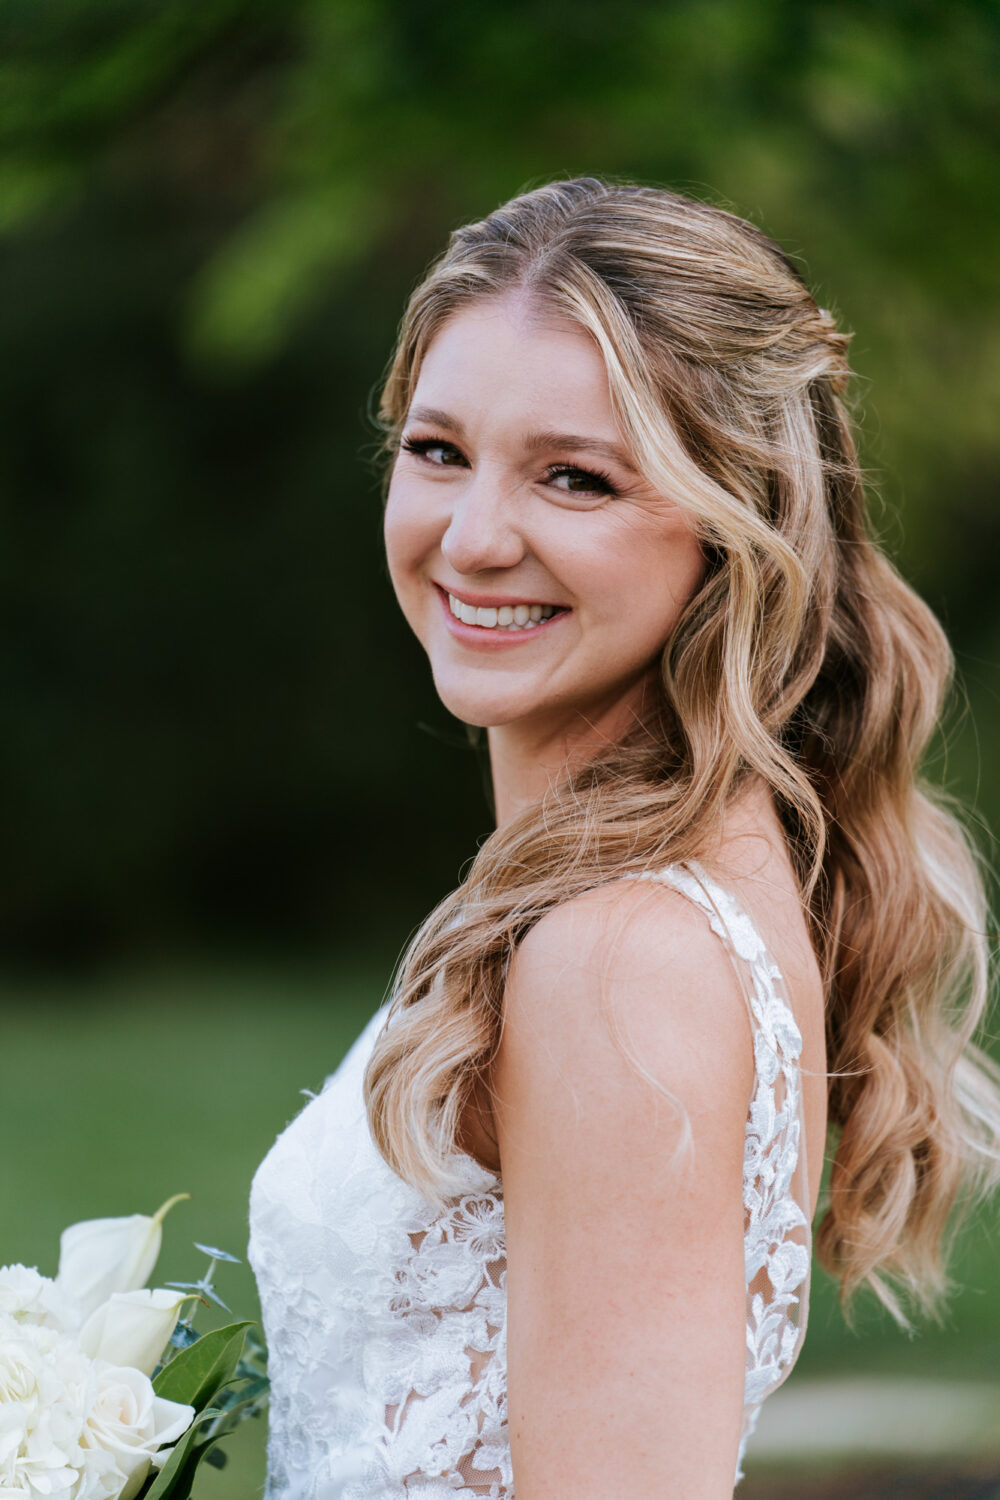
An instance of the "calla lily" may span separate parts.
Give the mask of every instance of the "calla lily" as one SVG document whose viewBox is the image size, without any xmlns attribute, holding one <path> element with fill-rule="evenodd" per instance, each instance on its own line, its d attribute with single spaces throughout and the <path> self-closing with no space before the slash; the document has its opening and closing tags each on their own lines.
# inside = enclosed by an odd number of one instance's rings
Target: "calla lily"
<svg viewBox="0 0 1000 1500">
<path fill-rule="evenodd" d="M 91 1357 L 103 1359 L 116 1366 L 129 1367 L 150 1376 L 158 1363 L 177 1322 L 180 1310 L 190 1296 L 167 1289 L 138 1289 L 113 1295 L 89 1317 L 78 1335 L 79 1346 Z"/>
<path fill-rule="evenodd" d="M 131 1291 L 143 1287 L 153 1269 L 160 1251 L 163 1218 L 173 1205 L 190 1195 L 180 1194 L 170 1199 L 152 1216 L 139 1215 L 83 1221 L 68 1227 L 61 1236 L 57 1285 L 79 1303 L 84 1318 L 89 1317 L 114 1294 Z"/>
</svg>

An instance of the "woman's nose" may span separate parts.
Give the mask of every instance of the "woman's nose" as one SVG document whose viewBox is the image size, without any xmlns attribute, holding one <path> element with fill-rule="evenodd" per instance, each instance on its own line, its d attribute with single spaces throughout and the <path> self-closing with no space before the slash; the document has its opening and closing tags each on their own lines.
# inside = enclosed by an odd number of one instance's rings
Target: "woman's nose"
<svg viewBox="0 0 1000 1500">
<path fill-rule="evenodd" d="M 466 484 L 455 500 L 447 527 L 441 542 L 441 549 L 446 561 L 459 573 L 470 574 L 515 566 L 525 555 L 527 547 L 512 517 L 513 501 L 502 483 L 486 475 L 478 475 Z"/>
</svg>

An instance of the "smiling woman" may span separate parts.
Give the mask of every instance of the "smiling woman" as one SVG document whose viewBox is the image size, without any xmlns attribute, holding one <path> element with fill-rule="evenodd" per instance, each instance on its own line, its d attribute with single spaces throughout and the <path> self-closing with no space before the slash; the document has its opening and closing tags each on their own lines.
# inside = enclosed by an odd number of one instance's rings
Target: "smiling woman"
<svg viewBox="0 0 1000 1500">
<path fill-rule="evenodd" d="M 621 446 L 604 362 L 594 340 L 576 324 L 547 315 L 544 305 L 519 291 L 462 310 L 443 327 L 422 364 L 389 490 L 384 526 L 391 577 L 406 618 L 428 653 L 437 692 L 450 711 L 468 723 L 490 727 L 495 772 L 510 759 L 507 747 L 536 771 L 526 786 L 498 785 L 497 817 L 503 821 L 511 798 L 536 800 L 563 763 L 567 727 L 576 739 L 586 722 L 593 745 L 616 740 L 650 696 L 661 650 L 706 568 L 702 548 L 688 513 L 637 473 Z M 608 467 L 598 473 L 585 465 L 596 451 Z M 511 619 L 501 624 L 499 610 L 511 610 Z"/>
<path fill-rule="evenodd" d="M 449 710 L 487 731 L 498 827 L 409 946 L 393 993 L 335 1075 L 276 1143 L 253 1182 L 251 1254 L 260 1285 L 273 1385 L 267 1500 L 489 1500 L 730 1495 L 762 1401 L 790 1374 L 805 1334 L 813 1218 L 829 1125 L 833 1165 L 817 1250 L 848 1293 L 867 1283 L 902 1319 L 904 1298 L 927 1308 L 942 1294 L 942 1233 L 963 1186 L 989 1181 L 999 1155 L 1000 1099 L 995 1071 L 971 1042 L 986 996 L 983 889 L 960 827 L 916 779 L 951 664 L 939 625 L 871 541 L 844 394 L 847 339 L 816 304 L 791 261 L 749 223 L 660 189 L 577 179 L 529 192 L 458 232 L 411 298 L 381 401 L 389 461 L 384 537 L 393 585 Z"/>
</svg>

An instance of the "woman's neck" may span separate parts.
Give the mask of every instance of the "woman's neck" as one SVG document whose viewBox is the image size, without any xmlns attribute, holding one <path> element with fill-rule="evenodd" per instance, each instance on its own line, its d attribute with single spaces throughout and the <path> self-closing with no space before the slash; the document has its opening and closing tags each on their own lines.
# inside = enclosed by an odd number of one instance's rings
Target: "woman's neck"
<svg viewBox="0 0 1000 1500">
<path fill-rule="evenodd" d="M 646 696 L 642 682 L 631 691 L 609 704 L 593 707 L 588 714 L 579 713 L 544 723 L 520 721 L 487 729 L 497 828 L 502 828 L 527 808 L 540 803 L 552 785 L 624 737 L 640 720 Z"/>
</svg>

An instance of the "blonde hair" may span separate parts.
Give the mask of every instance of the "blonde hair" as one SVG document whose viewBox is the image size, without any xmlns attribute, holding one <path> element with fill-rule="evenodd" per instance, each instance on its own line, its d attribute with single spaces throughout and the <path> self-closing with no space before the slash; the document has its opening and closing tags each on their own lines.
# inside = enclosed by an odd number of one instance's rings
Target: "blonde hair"
<svg viewBox="0 0 1000 1500">
<path fill-rule="evenodd" d="M 954 1205 L 993 1175 L 1000 1122 L 997 1070 L 971 1042 L 987 1001 L 985 900 L 975 858 L 957 820 L 917 778 L 951 676 L 951 654 L 938 622 L 872 541 L 845 395 L 848 338 L 816 304 L 793 262 L 756 227 L 721 209 L 660 189 L 586 178 L 552 183 L 515 198 L 484 219 L 461 228 L 410 298 L 379 406 L 390 458 L 395 452 L 424 354 L 443 323 L 469 304 L 515 291 L 574 321 L 595 339 L 607 368 L 616 417 L 638 465 L 654 485 L 686 507 L 705 548 L 707 574 L 663 649 L 660 699 L 647 722 L 485 841 L 462 883 L 425 921 L 402 960 L 390 1024 L 379 1037 L 365 1077 L 369 1121 L 380 1151 L 400 1176 L 439 1200 L 455 1187 L 450 1160 L 473 1085 L 488 1078 L 502 1023 L 505 974 L 516 944 L 548 910 L 599 883 L 702 853 L 734 793 L 751 773 L 765 778 L 782 816 L 826 985 L 830 1123 L 837 1143 L 817 1252 L 849 1294 L 865 1282 L 902 1318 L 896 1287 L 932 1310 L 945 1287 L 942 1249 Z"/>
</svg>

